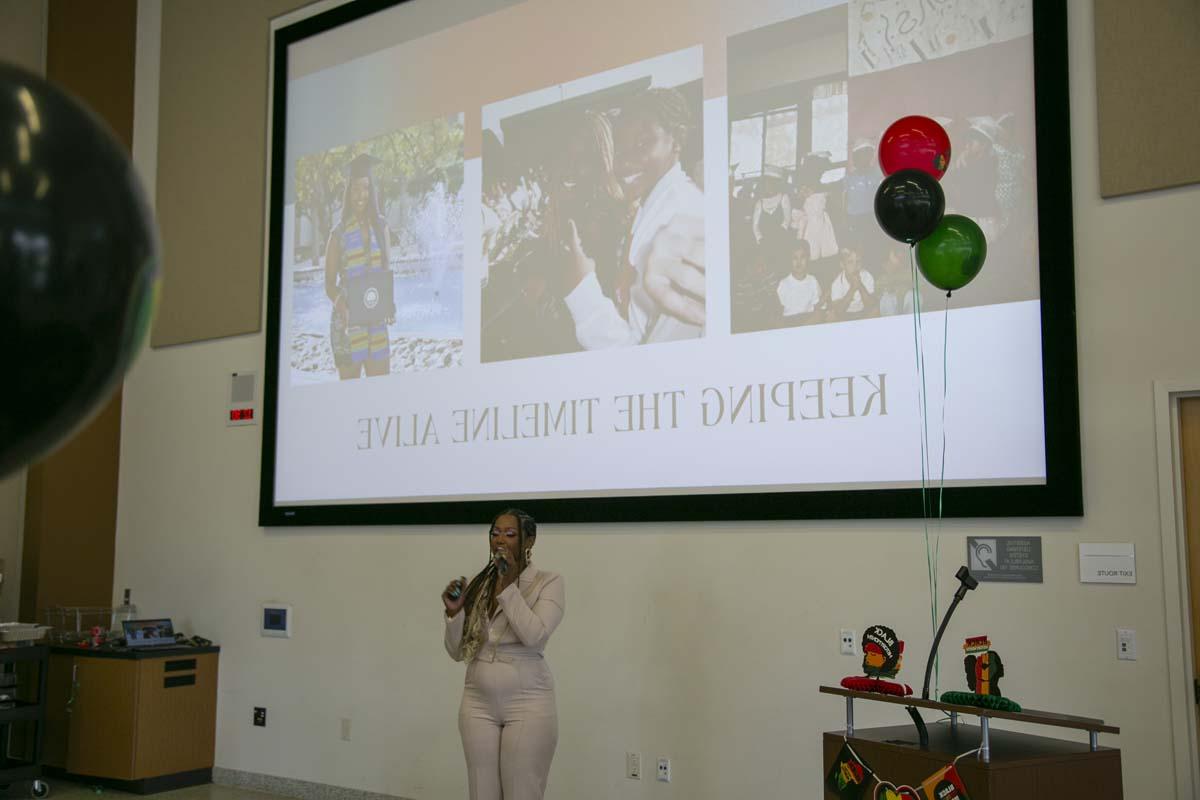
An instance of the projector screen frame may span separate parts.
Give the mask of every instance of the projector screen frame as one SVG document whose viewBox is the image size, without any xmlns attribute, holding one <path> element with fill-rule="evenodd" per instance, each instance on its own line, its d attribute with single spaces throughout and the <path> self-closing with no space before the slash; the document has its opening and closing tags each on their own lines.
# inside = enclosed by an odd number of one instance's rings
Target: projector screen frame
<svg viewBox="0 0 1200 800">
<path fill-rule="evenodd" d="M 1033 18 L 1039 251 L 1039 267 L 1046 484 L 945 488 L 943 516 L 956 518 L 1081 516 L 1083 512 L 1076 330 L 1066 3 L 1059 0 L 1038 0 L 1033 5 Z M 506 504 L 495 500 L 355 504 L 278 505 L 275 500 L 281 310 L 288 48 L 297 42 L 411 0 L 355 0 L 276 29 L 273 34 L 269 143 L 268 279 L 259 512 L 260 526 L 387 525 L 478 523 Z M 924 514 L 920 488 L 692 494 L 645 496 L 521 499 L 516 503 L 546 522 L 664 522 L 669 521 L 918 518 Z"/>
</svg>

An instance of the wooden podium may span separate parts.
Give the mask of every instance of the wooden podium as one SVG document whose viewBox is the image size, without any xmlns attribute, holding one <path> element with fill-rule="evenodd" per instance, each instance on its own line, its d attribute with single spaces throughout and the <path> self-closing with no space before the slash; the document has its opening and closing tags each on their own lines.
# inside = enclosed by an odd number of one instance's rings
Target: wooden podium
<svg viewBox="0 0 1200 800">
<path fill-rule="evenodd" d="M 1119 729 L 1096 719 L 1029 710 L 1013 713 L 949 704 L 911 697 L 907 698 L 821 686 L 820 692 L 845 697 L 847 710 L 847 730 L 824 733 L 822 783 L 825 800 L 835 800 L 835 795 L 824 788 L 824 778 L 836 759 L 844 741 L 848 741 L 858 756 L 882 777 L 897 784 L 907 783 L 919 788 L 921 781 L 965 752 L 980 748 L 980 753 L 961 759 L 956 765 L 972 800 L 1122 800 L 1120 750 L 1098 746 L 1098 733 L 1119 734 Z M 922 749 L 913 724 L 858 730 L 853 725 L 853 705 L 856 700 L 887 703 L 946 712 L 950 715 L 948 721 L 929 724 L 929 745 Z M 1084 743 L 993 729 L 990 723 L 994 718 L 1089 732 L 1089 741 Z M 958 721 L 959 714 L 980 717 L 980 725 L 966 725 Z M 864 797 L 871 798 L 870 788 Z"/>
</svg>

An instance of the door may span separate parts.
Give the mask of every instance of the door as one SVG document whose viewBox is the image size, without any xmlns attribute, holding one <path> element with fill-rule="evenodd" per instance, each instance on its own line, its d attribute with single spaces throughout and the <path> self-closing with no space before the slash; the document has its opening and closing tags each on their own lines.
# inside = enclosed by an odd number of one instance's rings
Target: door
<svg viewBox="0 0 1200 800">
<path fill-rule="evenodd" d="M 75 696 L 70 712 L 67 770 L 72 774 L 127 780 L 134 780 L 134 763 L 137 704 L 137 662 L 132 660 L 75 656 Z"/>
<path fill-rule="evenodd" d="M 1188 580 L 1190 599 L 1194 674 L 1200 676 L 1200 396 L 1181 399 L 1179 407 L 1181 480 L 1188 556 Z M 1195 702 L 1200 703 L 1200 678 L 1194 688 Z"/>
</svg>

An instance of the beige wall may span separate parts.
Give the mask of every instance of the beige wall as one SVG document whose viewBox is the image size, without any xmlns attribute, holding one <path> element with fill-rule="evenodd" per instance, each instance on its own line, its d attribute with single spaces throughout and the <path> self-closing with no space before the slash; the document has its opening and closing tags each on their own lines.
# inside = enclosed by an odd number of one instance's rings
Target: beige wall
<svg viewBox="0 0 1200 800">
<path fill-rule="evenodd" d="M 446 580 L 480 559 L 484 527 L 268 530 L 256 527 L 260 428 L 225 428 L 220 417 L 228 373 L 262 365 L 265 339 L 259 335 L 146 353 L 126 380 L 115 586 L 130 586 L 143 613 L 174 616 L 184 627 L 223 644 L 216 765 L 427 800 L 465 796 L 465 779 L 455 721 L 463 670 L 441 653 L 438 592 Z M 819 733 L 841 726 L 842 705 L 816 693 L 816 686 L 856 671 L 857 661 L 837 655 L 837 629 L 883 622 L 901 631 L 913 653 L 903 676 L 915 684 L 929 639 L 922 532 L 918 522 L 875 522 L 546 525 L 538 561 L 567 576 L 568 616 L 547 652 L 558 679 L 561 734 L 550 796 L 575 800 L 654 797 L 695 799 L 816 797 L 820 773 Z M 1099 199 L 1091 3 L 1070 4 L 1071 96 L 1085 519 L 947 522 L 942 537 L 942 597 L 949 595 L 967 534 L 1042 534 L 1047 582 L 1036 586 L 983 585 L 962 607 L 946 640 L 942 687 L 959 686 L 956 639 L 989 633 L 1007 666 L 1006 690 L 1028 706 L 1105 717 L 1124 731 L 1101 742 L 1123 747 L 1126 797 L 1171 797 L 1170 715 L 1191 712 L 1168 704 L 1165 624 L 1151 384 L 1154 379 L 1200 379 L 1194 344 L 1200 333 L 1194 298 L 1200 295 L 1192 229 L 1200 215 L 1200 189 L 1193 187 L 1111 202 Z M 1134 541 L 1140 582 L 1135 586 L 1083 586 L 1078 581 L 1076 545 L 1095 541 Z M 623 779 L 624 751 L 673 758 L 672 784 Z M 262 639 L 256 631 L 261 602 L 288 602 L 296 609 L 293 640 Z M 1139 661 L 1117 662 L 1114 628 L 1137 630 Z M 904 721 L 894 710 L 861 708 L 859 725 Z M 269 727 L 251 727 L 251 707 L 269 707 Z M 139 63 L 139 91 L 153 79 L 153 62 Z M 353 719 L 351 743 L 338 739 L 342 717 Z"/>
<path fill-rule="evenodd" d="M 0 583 L 0 621 L 16 620 L 18 611 L 20 587 L 22 533 L 25 509 L 26 472 L 22 470 L 0 481 L 0 559 L 3 563 L 3 579 Z M 7 0 L 0 4 L 0 60 L 12 63 L 39 74 L 44 74 L 47 6 L 46 0 Z"/>
<path fill-rule="evenodd" d="M 12 63 L 39 74 L 45 74 L 45 56 L 47 0 L 6 0 L 0 6 L 0 60 Z"/>
</svg>

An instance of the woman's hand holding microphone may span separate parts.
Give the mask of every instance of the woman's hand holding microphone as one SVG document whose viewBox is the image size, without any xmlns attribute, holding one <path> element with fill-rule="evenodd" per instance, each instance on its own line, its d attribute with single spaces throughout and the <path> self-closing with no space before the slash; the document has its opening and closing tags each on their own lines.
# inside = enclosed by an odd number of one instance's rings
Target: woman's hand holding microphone
<svg viewBox="0 0 1200 800">
<path fill-rule="evenodd" d="M 464 576 L 455 579 L 449 583 L 443 593 L 442 598 L 447 618 L 452 618 L 458 614 L 465 604 L 465 596 L 466 578 Z"/>
<path fill-rule="evenodd" d="M 511 556 L 505 547 L 499 545 L 493 552 L 493 563 L 497 571 L 496 594 L 498 594 L 516 581 L 518 574 L 512 561 Z"/>
<path fill-rule="evenodd" d="M 517 575 L 509 552 L 502 545 L 492 552 L 492 563 L 496 573 L 496 590 L 497 594 L 516 581 Z M 442 599 L 448 620 L 454 618 L 465 605 L 467 581 L 465 576 L 452 580 L 445 589 L 442 595 Z"/>
</svg>

